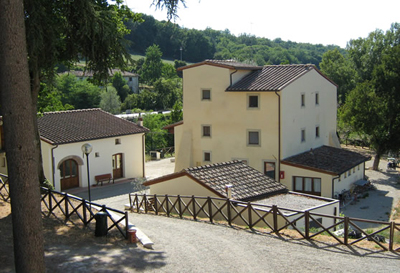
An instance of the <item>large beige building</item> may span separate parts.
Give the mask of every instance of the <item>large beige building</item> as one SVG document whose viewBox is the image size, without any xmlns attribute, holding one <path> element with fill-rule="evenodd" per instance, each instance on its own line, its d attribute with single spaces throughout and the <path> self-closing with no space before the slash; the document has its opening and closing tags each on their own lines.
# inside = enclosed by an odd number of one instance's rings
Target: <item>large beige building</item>
<svg viewBox="0 0 400 273">
<path fill-rule="evenodd" d="M 357 154 L 341 150 L 336 134 L 336 93 L 337 86 L 313 65 L 272 65 L 261 67 L 231 61 L 208 60 L 181 68 L 183 72 L 183 103 L 184 121 L 175 126 L 176 171 L 191 167 L 233 160 L 240 160 L 282 183 L 291 190 L 334 198 L 335 193 L 347 188 L 355 182 L 355 178 L 362 179 L 364 175 L 364 163 L 367 158 Z M 315 163 L 284 160 L 296 156 L 303 158 L 302 154 L 322 148 L 321 155 L 333 165 L 338 161 L 353 159 L 339 168 L 326 164 L 322 167 Z M 351 179 L 347 179 L 349 170 L 354 174 Z"/>
</svg>

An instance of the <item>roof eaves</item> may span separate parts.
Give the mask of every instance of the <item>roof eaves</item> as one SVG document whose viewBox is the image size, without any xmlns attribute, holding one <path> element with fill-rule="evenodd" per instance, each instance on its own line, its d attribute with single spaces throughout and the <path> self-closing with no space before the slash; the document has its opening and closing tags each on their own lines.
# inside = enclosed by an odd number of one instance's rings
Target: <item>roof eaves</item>
<svg viewBox="0 0 400 273">
<path fill-rule="evenodd" d="M 283 160 L 282 159 L 281 163 L 289 166 L 300 168 L 317 172 L 322 173 L 324 173 L 330 175 L 339 175 L 339 173 L 322 169 L 312 167 L 300 164 L 287 161 Z"/>
</svg>

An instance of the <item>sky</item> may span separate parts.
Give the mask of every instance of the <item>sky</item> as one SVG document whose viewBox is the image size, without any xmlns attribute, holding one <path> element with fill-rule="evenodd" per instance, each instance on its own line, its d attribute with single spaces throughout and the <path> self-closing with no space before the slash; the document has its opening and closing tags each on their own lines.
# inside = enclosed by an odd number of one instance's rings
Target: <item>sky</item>
<svg viewBox="0 0 400 273">
<path fill-rule="evenodd" d="M 186 9 L 181 4 L 178 13 L 179 18 L 173 22 L 184 28 L 203 30 L 209 27 L 215 30 L 224 30 L 229 29 L 231 33 L 237 36 L 244 33 L 270 39 L 280 38 L 285 41 L 300 42 L 315 44 L 336 45 L 345 48 L 348 41 L 361 37 L 365 38 L 371 32 L 377 29 L 388 30 L 393 22 L 400 22 L 400 0 L 334 0 L 301 0 L 240 0 L 186 0 Z M 161 11 L 151 7 L 153 0 L 125 0 L 126 4 L 135 12 L 151 15 L 158 20 L 167 20 L 167 14 L 165 10 Z"/>
</svg>

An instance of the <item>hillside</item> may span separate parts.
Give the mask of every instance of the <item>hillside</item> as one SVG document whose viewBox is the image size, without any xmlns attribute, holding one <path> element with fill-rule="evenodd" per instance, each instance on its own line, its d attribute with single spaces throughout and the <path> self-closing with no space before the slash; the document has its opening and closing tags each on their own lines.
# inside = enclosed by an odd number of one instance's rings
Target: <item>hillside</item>
<svg viewBox="0 0 400 273">
<path fill-rule="evenodd" d="M 315 64 L 318 68 L 323 55 L 326 51 L 338 48 L 341 53 L 345 55 L 345 50 L 337 46 L 333 45 L 325 46 L 321 44 L 298 43 L 289 41 L 284 41 L 279 38 L 272 40 L 247 34 L 236 36 L 230 33 L 228 29 L 224 31 L 219 31 L 208 28 L 205 30 L 187 29 L 173 23 L 164 21 L 159 21 L 148 15 L 143 15 L 144 22 L 140 23 L 130 21 L 125 24 L 132 32 L 125 37 L 130 41 L 129 51 L 134 54 L 144 55 L 147 48 L 154 44 L 158 44 L 163 54 L 163 58 L 172 60 L 177 59 L 181 59 L 187 62 L 198 62 L 208 59 L 236 59 L 242 62 L 247 62 L 254 63 L 258 65 L 291 63 L 289 64 L 308 63 Z"/>
</svg>

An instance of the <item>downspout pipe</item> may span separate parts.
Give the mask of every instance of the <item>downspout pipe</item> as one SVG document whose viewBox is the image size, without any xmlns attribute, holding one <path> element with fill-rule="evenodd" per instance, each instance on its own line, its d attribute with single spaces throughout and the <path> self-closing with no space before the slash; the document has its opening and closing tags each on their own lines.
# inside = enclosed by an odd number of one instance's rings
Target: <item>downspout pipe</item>
<svg viewBox="0 0 400 273">
<path fill-rule="evenodd" d="M 281 98 L 277 91 L 275 91 L 275 93 L 278 97 L 278 182 L 280 182 L 280 178 L 281 160 Z"/>
<path fill-rule="evenodd" d="M 52 164 L 52 182 L 54 189 L 55 187 L 55 169 L 54 154 L 54 150 L 60 146 L 57 145 L 51 148 Z"/>
<path fill-rule="evenodd" d="M 235 69 L 231 74 L 230 72 L 230 85 L 231 87 L 233 82 L 232 78 L 233 74 L 234 74 L 239 70 Z"/>
</svg>

